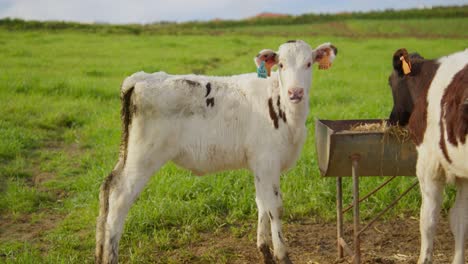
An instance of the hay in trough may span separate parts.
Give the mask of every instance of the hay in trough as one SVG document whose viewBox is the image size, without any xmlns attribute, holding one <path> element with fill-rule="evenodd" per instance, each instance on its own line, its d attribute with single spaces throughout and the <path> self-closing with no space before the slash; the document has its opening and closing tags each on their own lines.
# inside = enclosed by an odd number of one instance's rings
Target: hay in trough
<svg viewBox="0 0 468 264">
<path fill-rule="evenodd" d="M 402 127 L 398 125 L 396 126 L 388 126 L 387 130 L 384 132 L 388 135 L 391 135 L 395 137 L 400 142 L 405 142 L 410 140 L 411 136 L 409 131 L 406 127 Z"/>
<path fill-rule="evenodd" d="M 353 125 L 350 127 L 349 131 L 356 132 L 384 132 L 387 130 L 388 126 L 386 121 L 384 120 L 383 120 L 379 123 L 361 123 Z"/>
<path fill-rule="evenodd" d="M 377 123 L 363 123 L 355 124 L 350 127 L 348 131 L 356 133 L 383 133 L 387 136 L 392 136 L 396 138 L 400 142 L 407 142 L 410 138 L 410 133 L 406 127 L 396 126 L 389 125 L 386 120 L 382 120 L 381 122 Z"/>
</svg>

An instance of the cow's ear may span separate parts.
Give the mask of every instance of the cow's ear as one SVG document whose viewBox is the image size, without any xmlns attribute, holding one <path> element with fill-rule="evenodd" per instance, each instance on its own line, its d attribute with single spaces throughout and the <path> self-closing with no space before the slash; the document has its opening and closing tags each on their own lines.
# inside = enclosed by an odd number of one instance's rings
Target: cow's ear
<svg viewBox="0 0 468 264">
<path fill-rule="evenodd" d="M 407 50 L 405 48 L 401 48 L 396 51 L 393 56 L 393 65 L 394 69 L 400 76 L 407 75 L 412 72 L 411 71 L 411 62 L 410 62 Z"/>
<path fill-rule="evenodd" d="M 333 45 L 329 43 L 325 43 L 320 45 L 313 51 L 313 63 L 317 62 L 319 65 L 319 69 L 321 69 L 325 70 L 331 67 L 334 60 L 337 55 L 338 51 L 338 49 Z"/>
<path fill-rule="evenodd" d="M 260 51 L 254 59 L 257 68 L 259 68 L 262 64 L 264 61 L 264 65 L 267 71 L 268 76 L 270 76 L 271 72 L 271 68 L 278 63 L 278 56 L 276 52 L 272 50 L 268 49 L 265 49 Z"/>
</svg>

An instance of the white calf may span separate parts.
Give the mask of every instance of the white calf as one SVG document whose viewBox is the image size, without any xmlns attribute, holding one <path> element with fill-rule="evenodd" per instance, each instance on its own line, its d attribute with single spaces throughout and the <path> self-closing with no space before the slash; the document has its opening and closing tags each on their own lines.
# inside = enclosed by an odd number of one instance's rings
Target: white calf
<svg viewBox="0 0 468 264">
<path fill-rule="evenodd" d="M 125 218 L 131 205 L 152 175 L 169 160 L 200 175 L 207 173 L 231 169 L 248 168 L 255 174 L 256 200 L 258 211 L 258 225 L 257 246 L 263 254 L 265 262 L 272 263 L 273 259 L 269 249 L 268 227 L 271 223 L 271 235 L 274 255 L 281 263 L 290 263 L 281 229 L 282 200 L 280 190 L 280 173 L 294 165 L 299 155 L 307 134 L 305 123 L 309 109 L 309 90 L 312 78 L 311 65 L 318 61 L 321 68 L 329 68 L 338 50 L 327 42 L 314 50 L 304 41 L 291 41 L 280 46 L 279 51 L 262 50 L 255 59 L 256 64 L 266 66 L 269 74 L 272 66 L 278 64 L 279 69 L 268 78 L 262 79 L 253 74 L 249 74 L 227 77 L 214 77 L 190 75 L 180 76 L 170 75 L 163 72 L 151 74 L 140 72 L 129 77 L 124 81 L 121 94 L 123 130 L 120 156 L 117 164 L 101 186 L 100 197 L 100 212 L 97 223 L 96 238 L 96 263 L 117 263 L 118 247 Z"/>
<path fill-rule="evenodd" d="M 464 250 L 468 221 L 468 145 L 466 141 L 468 133 L 468 49 L 436 60 L 426 60 L 416 54 L 408 55 L 406 49 L 400 49 L 393 55 L 393 62 L 394 70 L 389 79 L 394 98 L 394 107 L 390 118 L 390 122 L 402 125 L 408 123 L 410 131 L 417 146 L 418 157 L 416 171 L 419 180 L 422 197 L 422 203 L 420 215 L 421 249 L 418 263 L 423 264 L 432 263 L 432 256 L 434 235 L 442 202 L 442 194 L 445 182 L 455 183 L 457 190 L 456 201 L 450 212 L 450 225 L 455 238 L 455 254 L 452 264 L 465 264 Z"/>
</svg>

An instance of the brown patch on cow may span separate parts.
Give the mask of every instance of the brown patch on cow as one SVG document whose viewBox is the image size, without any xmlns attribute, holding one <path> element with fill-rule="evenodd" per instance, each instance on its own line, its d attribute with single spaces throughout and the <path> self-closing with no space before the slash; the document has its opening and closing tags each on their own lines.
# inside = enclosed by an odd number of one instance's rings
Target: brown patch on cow
<svg viewBox="0 0 468 264">
<path fill-rule="evenodd" d="M 427 105 L 428 107 L 427 98 L 427 91 L 423 93 L 423 97 L 416 102 L 414 110 L 410 117 L 408 127 L 413 141 L 418 147 L 422 143 L 427 125 Z"/>
<path fill-rule="evenodd" d="M 287 123 L 286 117 L 286 113 L 281 109 L 280 96 L 278 96 L 277 103 L 279 113 L 279 117 L 286 123 Z"/>
<path fill-rule="evenodd" d="M 133 103 L 132 98 L 134 87 L 132 87 L 125 92 L 121 97 L 122 104 L 121 109 L 122 131 L 122 135 L 120 147 L 120 155 L 123 161 L 123 164 L 125 164 L 127 155 L 128 142 L 129 136 L 129 129 L 131 125 L 133 117 L 136 112 L 136 105 Z"/>
<path fill-rule="evenodd" d="M 275 111 L 273 104 L 273 99 L 270 97 L 268 100 L 269 113 L 270 117 L 273 122 L 275 128 L 278 129 L 279 126 L 278 121 L 278 116 Z"/>
<path fill-rule="evenodd" d="M 452 81 L 446 89 L 441 101 L 441 117 L 445 120 L 447 137 L 448 142 L 455 146 L 457 146 L 459 142 L 465 144 L 466 140 L 466 136 L 468 133 L 468 107 L 467 103 L 468 97 L 468 64 L 453 77 Z"/>
<path fill-rule="evenodd" d="M 446 148 L 445 132 L 443 119 L 444 113 L 444 111 L 442 107 L 440 122 L 439 120 L 440 131 L 441 135 L 440 136 L 439 145 L 446 160 L 450 163 L 452 163 L 452 161 L 448 154 L 447 147 Z M 442 105 L 442 102 L 441 103 Z"/>
<path fill-rule="evenodd" d="M 207 91 L 205 97 L 205 98 L 208 97 L 209 93 L 210 95 L 211 89 L 211 83 L 207 83 L 206 86 Z"/>
<path fill-rule="evenodd" d="M 206 102 L 207 107 L 213 107 L 214 105 L 214 98 L 208 98 L 207 97 Z"/>
<path fill-rule="evenodd" d="M 400 78 L 406 78 L 407 85 L 413 99 L 414 105 L 409 121 L 408 126 L 412 139 L 416 145 L 420 145 L 423 140 L 427 125 L 427 111 L 428 103 L 427 98 L 428 90 L 439 67 L 439 64 L 435 61 L 424 60 L 413 64 L 412 72 L 408 75 Z"/>
</svg>

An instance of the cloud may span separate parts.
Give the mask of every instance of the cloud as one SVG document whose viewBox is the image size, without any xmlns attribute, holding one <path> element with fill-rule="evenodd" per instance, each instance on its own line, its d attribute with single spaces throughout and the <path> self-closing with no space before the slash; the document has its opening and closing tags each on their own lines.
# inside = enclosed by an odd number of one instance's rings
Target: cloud
<svg viewBox="0 0 468 264">
<path fill-rule="evenodd" d="M 173 21 L 210 20 L 215 18 L 232 19 L 239 19 L 253 16 L 261 12 L 270 12 L 294 14 L 315 13 L 328 13 L 348 11 L 356 11 L 379 10 L 390 8 L 404 8 L 417 7 L 423 5 L 429 6 L 434 5 L 467 4 L 462 0 L 409 0 L 396 2 L 392 0 L 330 0 L 326 1 L 310 0 L 169 0 L 64 0 L 0 0 L 0 18 L 13 17 L 31 20 L 56 20 L 90 22 L 131 23 L 149 23 L 159 21 Z"/>
<path fill-rule="evenodd" d="M 219 0 L 215 1 L 209 0 L 183 1 L 185 0 L 160 1 L 140 0 L 71 0 L 67 1 L 59 0 L 18 0 L 8 5 L 0 11 L 0 17 L 16 17 L 34 20 L 55 20 L 78 21 L 90 22 L 95 21 L 105 21 L 115 23 L 135 23 L 161 21 L 161 20 L 170 21 L 207 20 L 215 18 L 228 18 L 235 19 L 242 18 L 253 15 L 273 1 L 269 0 L 252 1 L 240 0 Z"/>
</svg>

